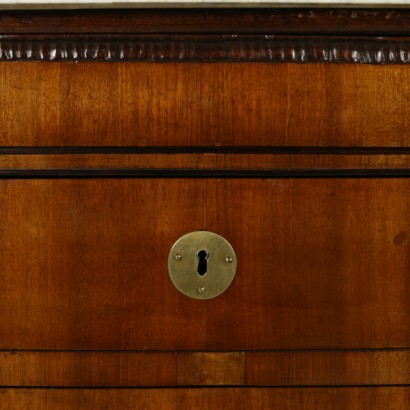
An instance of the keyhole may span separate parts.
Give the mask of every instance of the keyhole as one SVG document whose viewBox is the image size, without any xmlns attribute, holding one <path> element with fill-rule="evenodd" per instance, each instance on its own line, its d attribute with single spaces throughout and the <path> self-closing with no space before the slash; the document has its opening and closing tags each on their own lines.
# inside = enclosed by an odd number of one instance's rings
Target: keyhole
<svg viewBox="0 0 410 410">
<path fill-rule="evenodd" d="M 198 267 L 197 272 L 200 276 L 204 276 L 207 272 L 207 260 L 209 256 L 209 253 L 205 250 L 202 250 L 198 251 L 197 255 L 199 259 L 198 263 Z"/>
</svg>

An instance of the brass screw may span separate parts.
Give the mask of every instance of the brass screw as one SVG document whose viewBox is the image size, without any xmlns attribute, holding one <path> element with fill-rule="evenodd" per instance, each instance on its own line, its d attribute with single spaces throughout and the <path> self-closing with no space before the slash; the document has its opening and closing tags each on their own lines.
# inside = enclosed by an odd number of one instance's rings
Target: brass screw
<svg viewBox="0 0 410 410">
<path fill-rule="evenodd" d="M 175 256 L 175 260 L 177 261 L 181 261 L 182 260 L 182 256 L 180 254 L 176 254 Z"/>
<path fill-rule="evenodd" d="M 232 263 L 233 261 L 232 257 L 226 257 L 225 260 L 226 263 Z"/>
<path fill-rule="evenodd" d="M 200 294 L 204 294 L 205 292 L 205 288 L 203 287 L 198 287 L 197 292 Z"/>
</svg>

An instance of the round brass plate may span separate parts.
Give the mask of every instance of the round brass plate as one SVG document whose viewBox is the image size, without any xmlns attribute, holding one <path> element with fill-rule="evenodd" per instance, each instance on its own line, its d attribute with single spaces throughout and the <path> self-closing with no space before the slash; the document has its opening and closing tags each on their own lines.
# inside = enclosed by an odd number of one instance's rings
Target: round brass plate
<svg viewBox="0 0 410 410">
<path fill-rule="evenodd" d="M 168 269 L 170 278 L 172 282 L 179 291 L 185 295 L 197 299 L 210 299 L 218 296 L 225 292 L 231 284 L 235 276 L 237 267 L 237 261 L 235 253 L 229 242 L 220 235 L 206 231 L 197 231 L 186 234 L 176 241 L 169 254 L 168 261 Z"/>
</svg>

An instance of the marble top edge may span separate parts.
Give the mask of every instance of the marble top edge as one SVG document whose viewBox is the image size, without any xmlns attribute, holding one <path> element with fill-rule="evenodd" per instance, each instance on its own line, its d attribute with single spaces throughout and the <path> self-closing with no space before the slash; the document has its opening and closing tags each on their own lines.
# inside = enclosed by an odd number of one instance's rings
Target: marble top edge
<svg viewBox="0 0 410 410">
<path fill-rule="evenodd" d="M 348 0 L 340 1 L 318 0 L 311 0 L 307 1 L 303 0 L 242 0 L 181 0 L 177 1 L 163 0 L 156 0 L 152 1 L 142 0 L 79 0 L 24 0 L 18 1 L 0 0 L 0 10 L 59 9 L 121 8 L 265 8 L 294 8 L 298 7 L 311 8 L 330 8 L 365 7 L 369 8 L 396 7 L 410 7 L 410 0 Z"/>
</svg>

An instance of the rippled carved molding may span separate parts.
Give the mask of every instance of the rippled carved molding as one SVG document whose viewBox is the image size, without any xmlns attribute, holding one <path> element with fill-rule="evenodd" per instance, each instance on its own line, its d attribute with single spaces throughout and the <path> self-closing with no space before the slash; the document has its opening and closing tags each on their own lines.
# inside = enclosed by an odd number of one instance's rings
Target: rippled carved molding
<svg viewBox="0 0 410 410">
<path fill-rule="evenodd" d="M 185 62 L 194 61 L 208 62 L 219 61 L 290 63 L 356 63 L 379 64 L 408 64 L 410 60 L 410 38 L 342 37 L 312 36 L 301 37 L 266 35 L 114 35 L 70 35 L 0 35 L 0 61 L 174 61 Z"/>
</svg>

